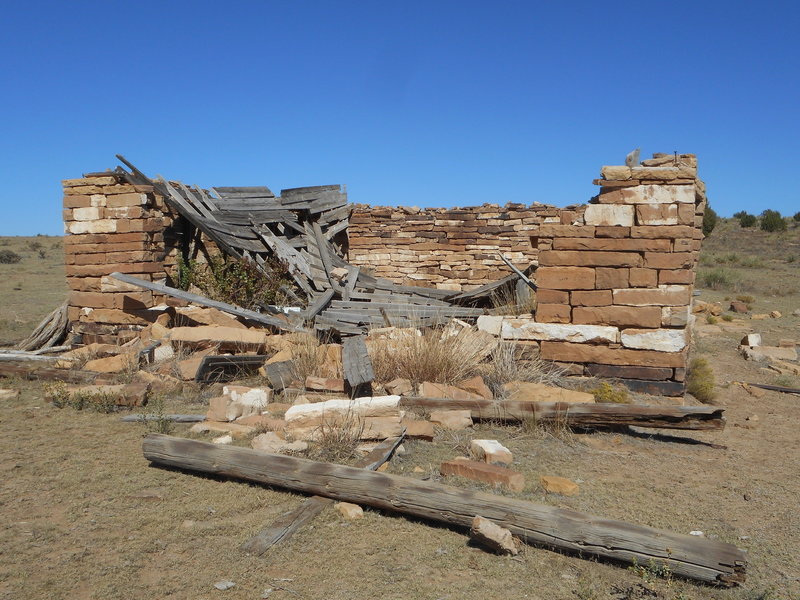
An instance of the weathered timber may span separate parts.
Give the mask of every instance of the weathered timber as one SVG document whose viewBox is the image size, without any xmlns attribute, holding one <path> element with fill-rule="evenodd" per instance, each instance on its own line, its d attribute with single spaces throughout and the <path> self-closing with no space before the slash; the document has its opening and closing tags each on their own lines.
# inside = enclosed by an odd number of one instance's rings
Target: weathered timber
<svg viewBox="0 0 800 600">
<path fill-rule="evenodd" d="M 530 279 L 519 269 L 512 263 L 501 254 L 503 253 L 498 253 L 498 255 L 503 262 L 528 286 L 535 291 L 537 288 L 536 284 Z"/>
<path fill-rule="evenodd" d="M 666 565 L 675 575 L 723 586 L 732 586 L 745 581 L 746 553 L 733 545 L 710 539 L 674 533 L 649 527 L 594 516 L 576 511 L 385 473 L 379 473 L 359 468 L 261 452 L 241 447 L 226 446 L 152 433 L 143 442 L 143 456 L 154 464 L 237 478 L 368 506 L 469 528 L 475 515 L 481 515 L 508 529 L 523 541 L 572 553 L 627 563 Z"/>
<path fill-rule="evenodd" d="M 325 509 L 335 502 L 329 498 L 320 496 L 312 496 L 293 510 L 281 516 L 269 526 L 242 544 L 240 550 L 252 554 L 261 555 L 271 547 L 288 539 L 306 523 L 313 519 Z M 392 455 L 401 442 L 404 435 L 386 439 L 372 450 L 369 454 L 357 462 L 355 466 L 362 469 L 375 470 L 390 459 Z"/>
<path fill-rule="evenodd" d="M 480 399 L 460 400 L 445 398 L 411 397 L 405 396 L 400 399 L 400 408 L 432 410 L 470 410 L 473 418 L 512 421 L 534 419 L 539 422 L 556 422 L 578 428 L 608 427 L 629 425 L 637 427 L 694 430 L 723 430 L 725 425 L 724 408 L 708 406 L 664 406 L 606 403 L 590 403 L 584 404 L 523 401 L 497 401 Z"/>
<path fill-rule="evenodd" d="M 748 383 L 747 385 L 767 390 L 793 394 L 800 394 L 800 389 L 787 387 L 770 385 L 766 384 L 762 384 Z"/>
<path fill-rule="evenodd" d="M 140 414 L 138 415 L 125 415 L 119 419 L 123 422 L 140 422 L 163 421 L 168 421 L 178 423 L 190 423 L 203 422 L 206 418 L 206 414 L 178 414 L 156 415 L 150 415 Z"/>
<path fill-rule="evenodd" d="M 61 381 L 72 383 L 95 383 L 99 379 L 103 379 L 102 374 L 95 372 L 72 369 L 65 369 L 50 367 L 43 367 L 38 363 L 15 361 L 17 362 L 0 362 L 0 377 L 18 377 L 30 380 L 38 380 Z"/>
<path fill-rule="evenodd" d="M 202 360 L 195 376 L 195 382 L 205 383 L 230 381 L 244 375 L 254 375 L 270 356 L 266 355 L 206 355 Z"/>
<path fill-rule="evenodd" d="M 285 331 L 297 331 L 297 327 L 280 319 L 225 303 L 209 299 L 199 295 L 163 285 L 158 283 L 146 281 L 133 276 L 115 272 L 110 275 L 118 280 L 163 294 L 168 295 L 200 305 L 215 308 L 227 313 L 244 318 Z"/>
<path fill-rule="evenodd" d="M 25 351 L 31 351 L 44 349 L 53 347 L 64 339 L 67 333 L 68 324 L 67 307 L 68 302 L 65 302 L 45 317 L 28 337 L 17 345 L 17 349 Z"/>
<path fill-rule="evenodd" d="M 365 341 L 365 336 L 349 336 L 342 340 L 342 359 L 344 376 L 350 386 L 354 389 L 361 385 L 369 383 L 374 380 L 374 373 L 372 363 L 369 356 Z"/>
</svg>

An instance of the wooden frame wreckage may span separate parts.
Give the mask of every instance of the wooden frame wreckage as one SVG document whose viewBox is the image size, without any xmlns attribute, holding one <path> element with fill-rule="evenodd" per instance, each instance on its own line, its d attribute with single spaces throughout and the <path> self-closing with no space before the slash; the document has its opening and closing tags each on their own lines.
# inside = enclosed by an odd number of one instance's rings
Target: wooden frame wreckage
<svg viewBox="0 0 800 600">
<path fill-rule="evenodd" d="M 400 285 L 388 280 L 372 276 L 343 258 L 351 207 L 340 185 L 333 185 L 287 189 L 276 197 L 268 187 L 213 187 L 209 189 L 167 181 L 162 176 L 153 181 L 121 155 L 116 155 L 131 171 L 118 167 L 116 173 L 132 184 L 151 186 L 164 197 L 167 204 L 228 255 L 249 260 L 262 268 L 270 255 L 285 263 L 295 283 L 307 296 L 308 306 L 300 316 L 317 330 L 338 332 L 341 336 L 359 335 L 376 326 L 426 326 L 440 324 L 454 318 L 474 318 L 486 312 L 475 304 L 486 303 L 493 292 L 518 280 L 535 290 L 535 284 L 519 269 L 503 258 L 513 272 L 504 278 L 465 293 L 422 287 Z M 265 324 L 288 330 L 300 328 L 300 323 L 288 325 L 282 316 L 271 320 L 257 319 Z M 131 277 L 121 277 L 124 281 L 159 291 L 166 291 Z"/>
</svg>

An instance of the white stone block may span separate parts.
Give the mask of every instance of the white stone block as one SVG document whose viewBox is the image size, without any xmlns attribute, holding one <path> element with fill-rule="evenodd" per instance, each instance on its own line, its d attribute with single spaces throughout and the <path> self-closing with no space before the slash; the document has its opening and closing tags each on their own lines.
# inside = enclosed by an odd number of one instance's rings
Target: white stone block
<svg viewBox="0 0 800 600">
<path fill-rule="evenodd" d="M 587 206 L 584 216 L 586 225 L 609 226 L 633 226 L 634 222 L 634 207 L 626 204 L 593 204 Z"/>
<path fill-rule="evenodd" d="M 477 326 L 480 331 L 484 331 L 495 336 L 500 336 L 502 325 L 504 318 L 503 316 L 487 315 L 480 315 L 477 320 Z"/>
<path fill-rule="evenodd" d="M 636 329 L 626 329 L 621 332 L 621 342 L 625 348 L 635 349 L 652 350 L 666 352 L 680 352 L 686 345 L 686 339 L 685 330 L 681 329 L 660 329 L 656 330 Z"/>
<path fill-rule="evenodd" d="M 618 341 L 619 330 L 613 326 L 540 323 L 524 318 L 505 318 L 502 323 L 501 334 L 502 339 L 519 340 L 527 340 L 566 341 L 579 343 L 592 342 L 607 342 L 614 343 Z"/>
<path fill-rule="evenodd" d="M 505 466 L 510 465 L 513 461 L 513 456 L 510 450 L 502 445 L 498 440 L 479 439 L 471 440 L 470 447 L 470 454 L 477 460 L 492 464 L 496 464 Z"/>
<path fill-rule="evenodd" d="M 67 231 L 71 234 L 96 233 L 112 233 L 116 232 L 117 222 L 116 220 L 104 219 L 89 221 L 77 221 L 67 224 Z"/>
<path fill-rule="evenodd" d="M 92 221 L 100 219 L 100 208 L 94 207 L 83 207 L 81 208 L 75 208 L 73 211 L 73 219 L 76 221 Z"/>
<path fill-rule="evenodd" d="M 692 185 L 641 185 L 632 187 L 619 189 L 619 191 L 624 203 L 629 204 L 645 204 L 694 203 L 695 199 L 695 187 Z"/>
</svg>

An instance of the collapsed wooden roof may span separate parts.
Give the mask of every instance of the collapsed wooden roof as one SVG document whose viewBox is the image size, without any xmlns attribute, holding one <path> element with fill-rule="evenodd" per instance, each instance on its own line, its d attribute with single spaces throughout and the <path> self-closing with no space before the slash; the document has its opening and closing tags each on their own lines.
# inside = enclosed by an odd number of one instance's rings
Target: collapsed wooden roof
<svg viewBox="0 0 800 600">
<path fill-rule="evenodd" d="M 341 186 L 333 185 L 286 189 L 277 197 L 268 187 L 213 187 L 209 189 L 168 181 L 162 177 L 152 180 L 121 155 L 116 155 L 131 171 L 118 167 L 116 172 L 130 183 L 152 186 L 176 212 L 201 231 L 224 252 L 234 257 L 250 260 L 263 268 L 269 256 L 273 256 L 285 262 L 293 279 L 309 298 L 304 317 L 319 330 L 333 330 L 346 335 L 358 335 L 375 326 L 433 325 L 455 318 L 472 318 L 485 313 L 483 309 L 460 305 L 483 298 L 502 285 L 518 278 L 516 274 L 468 293 L 422 287 L 400 285 L 386 279 L 371 276 L 343 258 L 343 245 L 352 209 Z"/>
</svg>

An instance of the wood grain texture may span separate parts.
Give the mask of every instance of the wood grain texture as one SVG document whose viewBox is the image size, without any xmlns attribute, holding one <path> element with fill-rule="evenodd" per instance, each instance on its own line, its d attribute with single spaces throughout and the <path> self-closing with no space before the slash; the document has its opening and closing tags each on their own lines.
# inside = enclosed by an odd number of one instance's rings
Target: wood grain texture
<svg viewBox="0 0 800 600">
<path fill-rule="evenodd" d="M 152 433 L 143 442 L 144 457 L 154 464 L 243 479 L 437 521 L 468 528 L 478 514 L 508 529 L 523 541 L 585 556 L 592 556 L 630 564 L 665 564 L 675 575 L 723 586 L 737 585 L 745 580 L 746 554 L 735 546 L 715 540 L 674 533 L 653 528 L 594 516 L 571 510 L 389 474 L 370 471 L 359 468 L 261 452 L 241 447 L 226 446 Z"/>
</svg>

